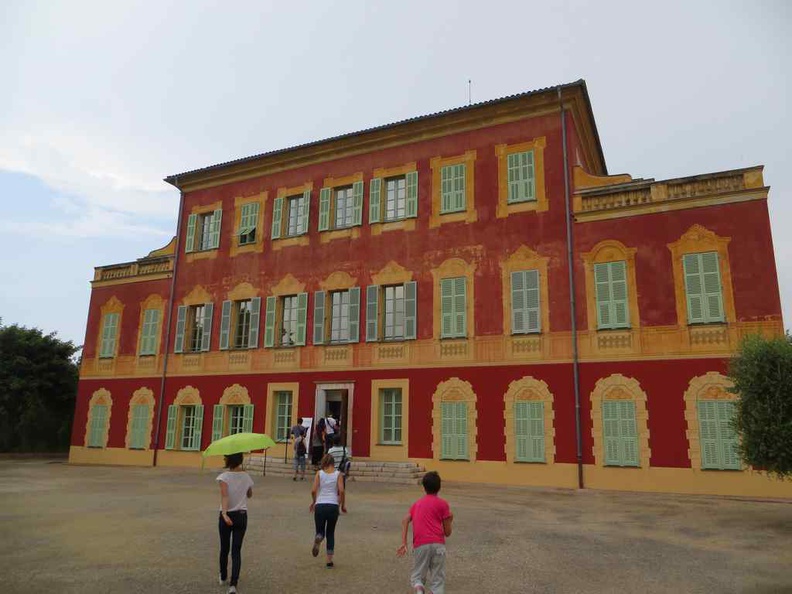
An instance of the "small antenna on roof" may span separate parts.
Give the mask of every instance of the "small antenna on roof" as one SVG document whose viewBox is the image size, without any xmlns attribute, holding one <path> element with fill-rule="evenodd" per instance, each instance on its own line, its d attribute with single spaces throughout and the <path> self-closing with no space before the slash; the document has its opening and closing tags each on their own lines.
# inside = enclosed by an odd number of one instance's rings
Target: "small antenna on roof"
<svg viewBox="0 0 792 594">
<path fill-rule="evenodd" d="M 472 94 L 471 87 L 472 81 L 470 78 L 468 81 L 468 105 L 472 105 Z"/>
</svg>

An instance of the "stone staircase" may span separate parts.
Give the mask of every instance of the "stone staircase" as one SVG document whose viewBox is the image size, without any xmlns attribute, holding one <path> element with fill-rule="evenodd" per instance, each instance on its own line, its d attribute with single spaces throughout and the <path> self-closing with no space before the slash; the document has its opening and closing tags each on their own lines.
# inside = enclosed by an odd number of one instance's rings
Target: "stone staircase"
<svg viewBox="0 0 792 594">
<path fill-rule="evenodd" d="M 425 468 L 415 463 L 407 462 L 382 462 L 365 460 L 361 461 L 353 460 L 351 465 L 350 480 L 365 482 L 378 482 L 396 484 L 414 485 L 419 484 L 422 477 L 425 472 Z M 266 476 L 293 477 L 293 470 L 291 457 L 286 463 L 281 457 L 277 459 L 268 456 L 266 460 Z M 244 469 L 258 474 L 264 472 L 264 456 L 260 454 L 252 454 L 246 457 L 244 464 Z M 311 475 L 314 471 L 309 463 L 306 469 L 306 475 Z"/>
</svg>

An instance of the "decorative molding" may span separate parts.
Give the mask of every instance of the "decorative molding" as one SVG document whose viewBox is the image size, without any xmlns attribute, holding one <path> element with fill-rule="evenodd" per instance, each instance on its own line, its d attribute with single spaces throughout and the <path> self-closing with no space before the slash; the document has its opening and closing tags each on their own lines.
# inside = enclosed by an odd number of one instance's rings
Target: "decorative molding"
<svg viewBox="0 0 792 594">
<path fill-rule="evenodd" d="M 626 270 L 629 311 L 629 329 L 638 329 L 641 325 L 635 267 L 635 255 L 638 248 L 628 248 L 618 240 L 603 240 L 598 243 L 588 252 L 582 254 L 585 272 L 587 316 L 587 328 L 591 331 L 598 331 L 596 291 L 596 285 L 594 277 L 594 264 L 618 261 L 626 261 Z"/>
<path fill-rule="evenodd" d="M 307 191 L 313 191 L 313 181 L 309 181 L 297 186 L 291 187 L 279 187 L 276 194 L 278 198 L 285 198 L 300 195 Z"/>
<path fill-rule="evenodd" d="M 225 405 L 247 405 L 251 404 L 251 400 L 247 388 L 235 383 L 224 390 L 218 404 Z"/>
<path fill-rule="evenodd" d="M 377 285 L 392 285 L 403 284 L 412 280 L 414 273 L 408 270 L 393 260 L 391 260 L 378 272 L 371 275 L 371 283 Z"/>
<path fill-rule="evenodd" d="M 188 385 L 178 391 L 173 403 L 175 405 L 180 406 L 201 405 L 202 402 L 199 391 L 197 388 Z"/>
<path fill-rule="evenodd" d="M 434 461 L 440 461 L 442 449 L 442 403 L 450 401 L 467 403 L 467 422 L 469 463 L 475 462 L 477 457 L 477 436 L 478 432 L 477 417 L 477 397 L 470 383 L 454 377 L 439 383 L 432 397 L 433 408 L 432 413 L 432 449 Z"/>
<path fill-rule="evenodd" d="M 467 319 L 466 338 L 475 337 L 475 321 L 474 317 L 475 307 L 475 277 L 476 263 L 468 263 L 460 258 L 450 258 L 431 270 L 433 278 L 433 337 L 438 340 L 441 338 L 442 309 L 440 285 L 442 280 L 447 278 L 466 277 L 466 309 Z"/>
<path fill-rule="evenodd" d="M 335 188 L 353 185 L 356 182 L 363 181 L 363 175 L 362 171 L 357 173 L 340 177 L 326 177 L 323 182 L 323 188 Z"/>
<path fill-rule="evenodd" d="M 105 424 L 104 440 L 104 444 L 103 448 L 107 448 L 108 444 L 109 436 L 110 421 L 112 413 L 112 407 L 113 403 L 110 391 L 104 388 L 98 388 L 92 395 L 89 401 L 89 406 L 88 410 L 83 444 L 84 443 L 87 448 L 89 443 L 89 438 L 94 406 L 99 405 L 103 405 L 107 406 L 107 416 Z"/>
<path fill-rule="evenodd" d="M 472 223 L 477 220 L 477 212 L 475 206 L 475 170 L 476 150 L 470 150 L 461 155 L 443 158 L 438 156 L 430 159 L 430 166 L 432 170 L 432 188 L 431 192 L 432 204 L 432 210 L 429 221 L 429 228 L 436 227 L 446 223 L 461 222 Z M 465 164 L 465 210 L 455 213 L 441 214 L 442 199 L 441 186 L 441 171 L 443 167 L 458 164 Z"/>
<path fill-rule="evenodd" d="M 691 468 L 695 471 L 702 471 L 700 433 L 699 435 L 698 400 L 719 400 L 734 401 L 738 400 L 738 395 L 730 391 L 734 388 L 733 382 L 727 377 L 717 372 L 709 372 L 703 375 L 695 377 L 690 380 L 689 385 L 683 396 L 685 404 L 686 435 L 688 443 L 688 452 Z"/>
<path fill-rule="evenodd" d="M 325 280 L 319 283 L 321 289 L 328 292 L 330 291 L 345 290 L 356 286 L 357 279 L 352 277 L 347 271 L 334 271 Z"/>
<path fill-rule="evenodd" d="M 270 295 L 275 296 L 283 296 L 296 295 L 305 291 L 306 284 L 298 281 L 291 273 L 287 273 L 278 283 L 271 287 L 270 291 Z"/>
<path fill-rule="evenodd" d="M 129 404 L 125 443 L 126 449 L 130 449 L 132 436 L 133 414 L 133 406 L 138 405 L 145 405 L 149 407 L 148 421 L 146 433 L 146 439 L 143 450 L 149 450 L 151 445 L 155 400 L 152 389 L 146 387 L 141 387 L 134 392 Z"/>
<path fill-rule="evenodd" d="M 550 331 L 549 311 L 550 309 L 548 271 L 549 257 L 544 257 L 525 245 L 521 245 L 511 255 L 501 260 L 500 265 L 502 273 L 503 321 L 503 336 L 512 336 L 511 329 L 512 296 L 511 287 L 511 273 L 526 270 L 539 270 L 541 331 L 542 335 Z M 528 336 L 523 334 L 515 335 L 514 338 Z"/>
<path fill-rule="evenodd" d="M 498 161 L 498 202 L 496 210 L 496 217 L 500 219 L 519 212 L 543 212 L 549 210 L 549 204 L 546 192 L 545 183 L 544 150 L 546 146 L 546 137 L 542 136 L 527 142 L 512 145 L 500 144 L 494 146 Z M 508 155 L 528 151 L 533 151 L 534 163 L 535 200 L 512 203 L 508 203 Z"/>
<path fill-rule="evenodd" d="M 227 300 L 235 301 L 249 300 L 259 296 L 260 291 L 248 282 L 240 282 L 232 289 L 227 294 Z"/>
<path fill-rule="evenodd" d="M 511 382 L 507 391 L 504 395 L 504 407 L 506 459 L 509 464 L 515 463 L 516 453 L 516 435 L 514 417 L 514 406 L 517 401 L 540 401 L 544 403 L 544 431 L 545 465 L 553 465 L 555 461 L 554 398 L 548 387 L 547 383 L 529 376 L 525 376 L 522 378 Z"/>
<path fill-rule="evenodd" d="M 213 297 L 202 285 L 196 285 L 191 291 L 184 296 L 181 302 L 181 305 L 187 306 L 204 305 L 202 304 L 213 302 Z"/>
<path fill-rule="evenodd" d="M 402 165 L 389 168 L 377 168 L 373 170 L 372 178 L 387 178 L 405 175 L 412 172 L 417 171 L 417 163 L 414 161 Z"/>
</svg>

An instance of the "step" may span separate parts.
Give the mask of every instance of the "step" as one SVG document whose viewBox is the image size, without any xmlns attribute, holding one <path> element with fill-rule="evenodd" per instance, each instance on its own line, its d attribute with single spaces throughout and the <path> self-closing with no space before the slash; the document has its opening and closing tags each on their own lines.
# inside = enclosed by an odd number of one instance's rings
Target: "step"
<svg viewBox="0 0 792 594">
<path fill-rule="evenodd" d="M 425 471 L 424 467 L 412 462 L 393 462 L 371 461 L 352 461 L 350 476 L 351 481 L 414 485 L 419 483 Z M 270 476 L 283 477 L 293 476 L 292 460 L 284 462 L 283 458 L 268 458 L 266 460 L 266 474 Z M 244 467 L 255 472 L 264 472 L 265 464 L 265 458 L 261 455 L 250 455 L 245 461 Z"/>
</svg>

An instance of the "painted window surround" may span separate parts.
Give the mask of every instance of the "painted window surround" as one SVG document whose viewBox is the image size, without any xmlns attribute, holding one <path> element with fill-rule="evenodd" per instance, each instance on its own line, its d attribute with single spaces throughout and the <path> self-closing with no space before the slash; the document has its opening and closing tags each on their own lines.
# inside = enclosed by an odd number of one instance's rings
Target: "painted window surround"
<svg viewBox="0 0 792 594">
<path fill-rule="evenodd" d="M 386 286 L 403 285 L 414 280 L 414 272 L 407 269 L 391 259 L 382 269 L 371 276 L 371 285 L 376 285 L 381 288 Z M 384 344 L 400 342 L 407 340 L 415 340 L 405 338 L 401 340 L 382 340 L 383 333 L 384 309 L 382 302 L 382 290 L 380 290 L 380 303 L 378 307 L 377 316 L 378 339 L 376 341 L 368 340 L 366 336 L 368 329 L 368 309 L 362 301 L 361 306 L 362 314 L 365 314 L 365 320 L 366 324 L 361 326 L 362 328 L 364 342 L 376 342 Z M 417 284 L 416 287 L 416 337 L 418 336 L 417 327 L 419 313 L 417 310 Z M 365 292 L 361 291 L 362 299 L 365 295 Z"/>
<path fill-rule="evenodd" d="M 183 254 L 187 263 L 202 259 L 216 259 L 219 253 L 219 248 L 214 248 L 205 250 L 188 252 Z M 222 210 L 223 206 L 222 201 L 220 200 L 210 204 L 193 206 L 189 214 L 198 215 L 208 214 L 217 210 Z M 220 237 L 222 240 L 222 219 L 221 221 Z M 187 231 L 187 225 L 185 220 L 185 238 Z M 184 250 L 183 246 L 181 249 Z"/>
<path fill-rule="evenodd" d="M 433 278 L 433 337 L 437 340 L 441 339 L 442 315 L 441 280 L 448 278 L 465 277 L 466 281 L 466 336 L 461 338 L 452 338 L 442 339 L 443 341 L 463 340 L 475 336 L 474 304 L 475 304 L 474 282 L 476 263 L 468 263 L 460 258 L 449 258 L 437 267 L 431 270 Z"/>
<path fill-rule="evenodd" d="M 178 394 L 171 405 L 179 407 L 174 429 L 174 445 L 171 451 L 185 451 L 190 452 L 195 450 L 184 450 L 182 447 L 182 440 L 184 416 L 181 410 L 182 406 L 204 406 L 198 389 L 189 385 L 180 389 L 177 393 Z M 201 437 L 199 440 L 199 445 L 203 438 L 205 421 L 200 427 L 201 433 Z M 163 443 L 164 447 L 167 443 L 167 429 Z"/>
<path fill-rule="evenodd" d="M 295 424 L 298 417 L 297 411 L 299 410 L 299 390 L 300 384 L 297 382 L 272 382 L 267 384 L 265 411 L 265 421 L 266 433 L 275 439 L 277 426 L 277 402 L 276 393 L 284 391 L 292 392 L 292 400 L 290 427 Z M 280 447 L 286 447 L 285 442 L 279 442 Z"/>
<path fill-rule="evenodd" d="M 393 379 L 371 380 L 371 420 L 369 457 L 374 460 L 393 461 L 400 461 L 409 459 L 409 378 L 395 378 Z M 390 388 L 401 389 L 402 411 L 401 410 L 402 427 L 401 433 L 402 439 L 401 444 L 387 445 L 379 444 L 380 424 L 380 390 Z"/>
<path fill-rule="evenodd" d="M 100 307 L 101 318 L 101 322 L 97 338 L 95 357 L 100 360 L 100 356 L 102 347 L 102 340 L 106 318 L 107 314 L 118 314 L 118 320 L 116 328 L 115 341 L 112 357 L 106 357 L 103 359 L 111 359 L 115 360 L 119 355 L 119 348 L 121 335 L 122 331 L 123 313 L 125 306 L 116 296 L 113 296 Z"/>
<path fill-rule="evenodd" d="M 107 406 L 107 415 L 105 423 L 105 430 L 102 448 L 107 448 L 108 444 L 110 423 L 112 414 L 112 407 L 113 403 L 111 394 L 106 388 L 100 388 L 94 391 L 89 401 L 89 407 L 86 422 L 84 438 L 83 444 L 88 448 L 94 406 L 99 405 Z"/>
<path fill-rule="evenodd" d="M 628 248 L 618 240 L 603 240 L 595 245 L 591 251 L 582 254 L 585 273 L 587 327 L 590 332 L 628 332 L 639 329 L 641 324 L 640 315 L 638 305 L 635 262 L 635 255 L 638 248 Z M 629 327 L 615 330 L 598 330 L 597 317 L 596 285 L 594 275 L 594 268 L 595 264 L 612 262 L 625 260 L 629 313 Z"/>
<path fill-rule="evenodd" d="M 470 150 L 460 155 L 449 157 L 434 157 L 430 159 L 430 166 L 432 170 L 432 209 L 429 221 L 429 228 L 437 227 L 443 224 L 457 222 L 471 223 L 477 221 L 477 212 L 475 206 L 475 170 L 476 150 Z M 441 171 L 443 167 L 459 164 L 465 164 L 465 210 L 460 212 L 441 214 L 441 205 L 442 201 L 441 190 Z"/>
<path fill-rule="evenodd" d="M 388 168 L 378 168 L 373 170 L 372 179 L 377 178 L 382 179 L 380 213 L 384 212 L 384 206 L 385 202 L 384 198 L 386 190 L 385 185 L 385 179 L 405 175 L 413 172 L 417 172 L 417 163 L 414 161 L 399 166 Z M 373 236 L 380 235 L 385 232 L 401 230 L 404 231 L 412 231 L 416 229 L 417 213 L 415 217 L 407 217 L 401 220 L 375 223 L 368 223 Z M 420 185 L 418 191 L 418 201 L 420 204 Z"/>
<path fill-rule="evenodd" d="M 233 230 L 233 237 L 230 243 L 230 247 L 229 251 L 230 257 L 235 257 L 240 254 L 247 253 L 259 253 L 263 252 L 265 239 L 269 236 L 268 230 L 264 228 L 264 213 L 269 193 L 265 191 L 255 195 L 243 197 L 235 197 L 234 202 L 235 212 Z M 241 224 L 242 206 L 251 203 L 258 203 L 259 207 L 257 219 L 256 235 L 255 242 L 248 244 L 240 245 L 238 232 Z"/>
<path fill-rule="evenodd" d="M 235 286 L 226 294 L 226 300 L 231 302 L 231 318 L 228 330 L 228 340 L 229 348 L 223 350 L 236 351 L 258 348 L 261 343 L 261 315 L 258 315 L 259 319 L 256 331 L 257 340 L 256 345 L 238 349 L 232 347 L 237 329 L 237 312 L 234 304 L 239 301 L 243 301 L 252 300 L 260 296 L 260 291 L 247 282 L 241 282 Z M 251 325 L 250 334 L 253 335 L 254 328 Z M 220 321 L 222 327 L 222 317 Z M 221 308 L 221 317 L 222 315 L 222 306 Z"/>
<path fill-rule="evenodd" d="M 506 459 L 508 464 L 537 464 L 537 462 L 517 462 L 516 457 L 516 439 L 514 406 L 517 401 L 541 401 L 544 405 L 544 438 L 545 460 L 543 465 L 550 466 L 555 464 L 555 440 L 553 396 L 548 387 L 547 383 L 530 376 L 526 376 L 520 379 L 512 381 L 507 391 L 504 395 L 504 428 L 506 440 Z"/>
<path fill-rule="evenodd" d="M 309 208 L 312 196 L 309 195 L 308 203 L 305 207 L 309 209 L 308 225 L 303 234 L 292 236 L 287 236 L 281 231 L 281 238 L 271 239 L 272 249 L 276 251 L 288 247 L 297 245 L 302 246 L 309 245 L 310 239 L 308 234 L 310 229 L 310 214 L 314 209 Z M 283 211 L 281 217 L 281 228 L 284 229 L 288 223 L 288 216 L 286 204 L 287 199 L 294 196 L 301 195 L 307 192 L 313 193 L 313 182 L 309 182 L 289 188 L 285 187 L 279 187 L 276 193 L 276 197 L 283 200 Z M 274 207 L 275 201 L 273 201 L 273 218 L 274 216 Z"/>
<path fill-rule="evenodd" d="M 146 431 L 146 440 L 144 444 L 143 450 L 149 450 L 151 446 L 155 401 L 153 391 L 149 388 L 145 387 L 141 387 L 134 392 L 129 404 L 125 443 L 125 448 L 130 449 L 132 438 L 133 416 L 133 407 L 137 405 L 144 405 L 149 407 L 148 423 Z"/>
<path fill-rule="evenodd" d="M 275 320 L 274 327 L 273 347 L 266 347 L 266 338 L 262 332 L 260 343 L 267 348 L 277 348 L 292 349 L 303 345 L 291 344 L 293 345 L 281 345 L 278 339 L 281 335 L 282 319 L 282 297 L 291 296 L 298 296 L 303 293 L 306 293 L 306 284 L 301 282 L 290 273 L 287 273 L 279 282 L 271 287 L 268 296 L 276 298 Z M 308 337 L 312 335 L 307 324 L 307 313 L 310 305 L 306 304 L 306 339 L 305 344 L 308 344 Z M 266 300 L 262 299 L 262 306 L 265 329 L 266 332 Z"/>
<path fill-rule="evenodd" d="M 548 265 L 550 258 L 544 257 L 525 245 L 522 245 L 500 263 L 502 278 L 503 315 L 503 335 L 509 338 L 513 336 L 520 338 L 525 337 L 525 334 L 512 334 L 511 326 L 512 304 L 511 277 L 512 272 L 528 270 L 538 270 L 539 274 L 541 335 L 550 333 L 549 302 Z"/>
<path fill-rule="evenodd" d="M 468 460 L 442 460 L 447 463 L 472 463 L 476 461 L 477 455 L 477 435 L 478 431 L 477 418 L 477 397 L 470 383 L 454 377 L 439 383 L 432 397 L 432 455 L 435 462 L 441 461 L 442 445 L 442 402 L 462 402 L 467 403 Z"/>
<path fill-rule="evenodd" d="M 153 294 L 148 296 L 145 300 L 140 303 L 140 309 L 138 331 L 136 343 L 136 352 L 138 357 L 154 356 L 158 356 L 160 353 L 163 327 L 165 323 L 165 310 L 166 302 L 159 294 Z M 140 351 L 144 322 L 145 312 L 150 309 L 159 310 L 159 319 L 155 342 L 155 351 L 153 355 L 141 355 Z"/>
<path fill-rule="evenodd" d="M 542 136 L 526 142 L 511 145 L 499 144 L 495 146 L 495 151 L 498 161 L 498 201 L 496 212 L 496 218 L 504 218 L 512 214 L 523 212 L 543 212 L 549 210 L 549 205 L 545 185 L 544 152 L 546 145 L 546 137 Z M 535 200 L 508 204 L 508 154 L 533 151 L 534 160 Z"/>
<path fill-rule="evenodd" d="M 647 396 L 636 379 L 617 374 L 612 374 L 597 381 L 594 389 L 590 395 L 590 410 L 592 425 L 593 451 L 595 466 L 622 471 L 626 470 L 641 471 L 645 472 L 649 470 L 651 453 L 649 439 Z M 602 403 L 605 398 L 609 400 L 626 400 L 633 401 L 635 405 L 635 416 L 638 451 L 639 467 L 615 467 L 605 466 L 605 460 L 602 409 Z"/>
<path fill-rule="evenodd" d="M 331 189 L 330 205 L 328 216 L 330 221 L 335 222 L 336 206 L 336 202 L 335 189 L 352 185 L 357 182 L 363 182 L 363 173 L 359 172 L 354 174 L 342 177 L 328 177 L 323 180 L 323 189 Z M 319 239 L 322 244 L 328 243 L 337 239 L 356 239 L 360 237 L 361 229 L 361 225 L 357 224 L 345 228 L 335 229 L 331 223 L 329 230 L 320 231 Z M 363 192 L 361 207 L 361 212 L 365 203 L 365 192 Z"/>
</svg>

